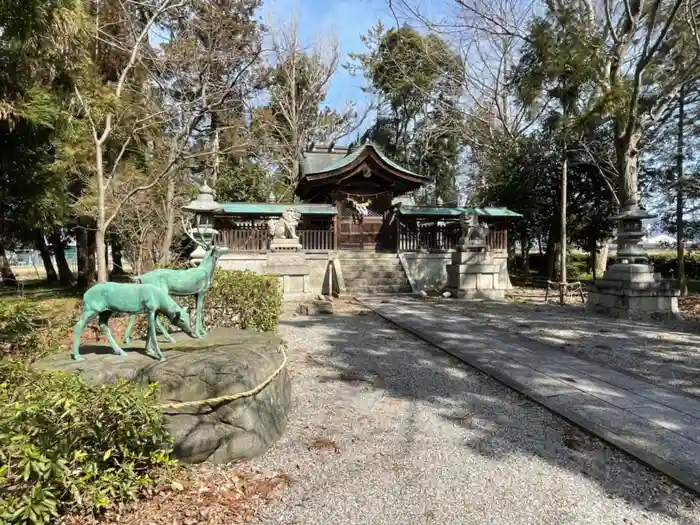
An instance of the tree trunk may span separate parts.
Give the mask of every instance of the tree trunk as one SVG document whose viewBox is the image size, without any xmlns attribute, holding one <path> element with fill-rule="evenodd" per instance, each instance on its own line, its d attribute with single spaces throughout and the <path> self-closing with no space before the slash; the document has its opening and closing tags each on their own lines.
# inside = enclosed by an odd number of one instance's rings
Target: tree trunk
<svg viewBox="0 0 700 525">
<path fill-rule="evenodd" d="M 94 238 L 94 231 L 85 228 L 81 226 L 76 228 L 77 259 L 78 267 L 78 285 L 81 289 L 85 290 L 91 286 L 95 280 L 95 256 L 94 249 L 95 245 Z M 89 238 L 92 237 L 92 242 Z"/>
<path fill-rule="evenodd" d="M 90 286 L 89 280 L 87 276 L 86 269 L 88 265 L 87 260 L 87 253 L 88 249 L 87 244 L 87 232 L 83 227 L 79 226 L 75 228 L 76 248 L 77 270 L 78 274 L 77 279 L 77 286 L 84 290 Z"/>
<path fill-rule="evenodd" d="M 220 147 L 219 136 L 218 121 L 215 115 L 212 115 L 212 127 L 214 127 L 214 136 L 212 148 L 213 159 L 212 170 L 212 174 L 211 187 L 214 188 L 216 187 L 218 181 L 220 169 L 220 162 L 219 155 Z"/>
<path fill-rule="evenodd" d="M 530 261 L 529 257 L 531 248 L 531 244 L 529 240 L 526 235 L 521 235 L 520 244 L 521 242 L 521 270 L 526 280 L 529 280 L 530 276 Z"/>
<path fill-rule="evenodd" d="M 0 240 L 0 275 L 2 276 L 3 284 L 7 286 L 15 287 L 17 282 L 16 277 L 11 267 L 10 262 L 6 254 L 3 242 Z"/>
<path fill-rule="evenodd" d="M 175 197 L 175 185 L 176 183 L 174 177 L 169 177 L 167 181 L 166 202 L 166 221 L 167 221 L 165 234 L 161 246 L 161 252 L 160 263 L 166 265 L 170 263 L 171 259 L 171 249 L 174 231 L 175 213 L 174 201 Z M 215 183 L 211 186 L 214 187 Z"/>
<path fill-rule="evenodd" d="M 636 207 L 639 202 L 638 171 L 638 148 L 641 137 L 641 130 L 635 128 L 630 135 L 618 135 L 615 139 L 616 161 L 619 172 L 619 181 L 620 185 L 619 194 L 620 207 Z M 622 122 L 615 125 L 625 127 L 626 123 Z"/>
<path fill-rule="evenodd" d="M 94 261 L 96 256 L 97 268 L 97 281 L 101 283 L 107 282 L 109 277 L 108 273 L 106 253 L 106 248 L 105 231 L 103 226 L 99 227 L 95 231 L 88 232 L 89 244 L 94 245 L 94 250 L 90 252 Z"/>
<path fill-rule="evenodd" d="M 123 262 L 122 249 L 118 239 L 114 238 L 111 243 L 112 251 L 112 275 L 123 275 L 125 272 L 123 268 Z"/>
<path fill-rule="evenodd" d="M 597 243 L 597 239 L 594 235 L 590 235 L 587 241 L 587 248 L 590 255 L 590 261 L 589 268 L 592 274 L 593 281 L 598 278 L 597 269 L 598 260 Z"/>
<path fill-rule="evenodd" d="M 155 236 L 149 231 L 143 238 L 139 248 L 139 267 L 137 275 L 150 271 L 154 265 L 154 259 L 153 254 L 156 241 Z"/>
<path fill-rule="evenodd" d="M 99 271 L 96 273 L 96 268 L 99 263 L 100 255 L 104 258 L 105 252 L 104 248 L 100 250 L 98 247 L 97 235 L 97 231 L 93 229 L 88 229 L 87 232 L 88 256 L 88 266 L 91 272 L 91 284 L 94 283 Z M 106 260 L 102 261 L 106 264 Z"/>
<path fill-rule="evenodd" d="M 679 112 L 678 123 L 677 156 L 676 221 L 677 263 L 677 270 L 679 282 L 680 293 L 681 297 L 687 295 L 687 286 L 684 261 L 684 164 L 684 133 L 685 101 L 685 86 L 682 86 L 679 95 Z"/>
<path fill-rule="evenodd" d="M 553 279 L 554 277 L 556 265 L 556 232 L 554 228 L 551 228 L 547 241 L 546 249 L 545 253 L 547 261 L 546 274 L 546 279 Z"/>
<path fill-rule="evenodd" d="M 562 158 L 561 187 L 560 220 L 560 284 L 559 288 L 560 294 L 560 304 L 564 305 L 566 300 L 567 264 L 567 195 L 568 159 L 567 144 L 565 140 L 564 143 Z M 566 111 L 563 116 L 566 118 Z"/>
<path fill-rule="evenodd" d="M 88 234 L 88 245 L 94 244 L 94 250 L 90 250 L 91 257 L 97 259 L 97 280 L 101 283 L 107 282 L 109 277 L 106 256 L 106 238 L 108 223 L 107 225 L 105 194 L 105 182 L 103 152 L 103 146 L 102 141 L 96 141 L 95 156 L 95 160 L 96 174 L 95 179 L 97 183 L 97 210 L 96 227 L 94 232 L 91 230 Z"/>
<path fill-rule="evenodd" d="M 46 243 L 43 232 L 39 229 L 34 231 L 35 243 L 35 248 L 39 251 L 46 273 L 46 278 L 49 283 L 54 283 L 58 282 L 58 276 L 54 267 L 50 251 Z"/>
<path fill-rule="evenodd" d="M 610 241 L 606 240 L 602 242 L 601 246 L 596 262 L 596 274 L 602 278 L 607 268 L 607 265 L 609 253 L 609 247 Z"/>
<path fill-rule="evenodd" d="M 71 286 L 74 282 L 74 276 L 66 259 L 65 254 L 65 244 L 58 230 L 53 230 L 49 238 L 49 239 L 54 255 L 58 272 L 59 284 L 66 286 Z"/>
</svg>

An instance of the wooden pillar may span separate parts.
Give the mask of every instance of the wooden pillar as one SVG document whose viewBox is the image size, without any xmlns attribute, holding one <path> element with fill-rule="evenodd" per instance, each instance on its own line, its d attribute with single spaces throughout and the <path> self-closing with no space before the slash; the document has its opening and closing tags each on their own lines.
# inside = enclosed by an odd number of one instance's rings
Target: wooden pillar
<svg viewBox="0 0 700 525">
<path fill-rule="evenodd" d="M 398 255 L 401 251 L 400 246 L 400 237 L 401 233 L 400 222 L 400 214 L 397 212 L 395 212 L 396 234 L 396 252 Z"/>
<path fill-rule="evenodd" d="M 332 224 L 333 234 L 334 240 L 333 238 L 333 243 L 334 251 L 338 251 L 338 215 L 334 215 L 333 218 Z"/>
</svg>

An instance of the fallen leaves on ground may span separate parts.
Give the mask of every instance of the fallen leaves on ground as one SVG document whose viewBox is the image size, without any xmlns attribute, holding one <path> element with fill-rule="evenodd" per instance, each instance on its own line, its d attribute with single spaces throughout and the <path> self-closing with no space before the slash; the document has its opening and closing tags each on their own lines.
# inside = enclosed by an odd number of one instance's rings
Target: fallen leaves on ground
<svg viewBox="0 0 700 525">
<path fill-rule="evenodd" d="M 684 318 L 691 320 L 697 320 L 700 316 L 700 295 L 693 295 L 691 296 L 679 297 L 678 301 L 679 303 L 679 309 Z"/>
<path fill-rule="evenodd" d="M 277 490 L 290 484 L 291 480 L 286 474 L 265 476 L 257 472 L 249 472 L 229 466 L 220 466 L 204 464 L 186 468 L 182 468 L 171 483 L 154 488 L 142 500 L 113 509 L 100 518 L 67 516 L 58 521 L 59 525 L 190 525 L 198 524 L 217 525 L 231 525 L 251 521 L 260 506 L 274 497 Z"/>
<path fill-rule="evenodd" d="M 324 450 L 333 450 L 336 454 L 340 454 L 340 450 L 336 443 L 332 440 L 327 438 L 320 437 L 312 440 L 310 444 L 309 449 Z"/>
</svg>

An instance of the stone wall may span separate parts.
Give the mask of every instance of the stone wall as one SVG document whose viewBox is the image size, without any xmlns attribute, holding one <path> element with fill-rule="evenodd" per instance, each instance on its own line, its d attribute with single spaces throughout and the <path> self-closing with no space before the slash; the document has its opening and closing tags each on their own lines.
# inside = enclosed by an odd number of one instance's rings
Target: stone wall
<svg viewBox="0 0 700 525">
<path fill-rule="evenodd" d="M 451 253 L 400 253 L 400 259 L 414 292 L 434 290 L 440 291 L 446 288 L 448 283 L 447 265 L 451 263 Z M 499 271 L 498 276 L 500 287 L 505 290 L 512 288 L 507 265 L 507 250 L 493 250 L 491 254 L 494 264 L 498 266 Z"/>
<path fill-rule="evenodd" d="M 447 286 L 447 274 L 446 265 L 450 264 L 451 260 L 451 253 L 402 253 L 399 257 L 401 261 L 412 288 L 414 292 L 425 290 L 434 290 L 439 291 Z"/>
<path fill-rule="evenodd" d="M 267 253 L 230 252 L 221 257 L 218 262 L 218 267 L 225 270 L 237 270 L 241 271 L 248 270 L 258 273 L 263 273 L 263 269 L 267 264 Z"/>
<path fill-rule="evenodd" d="M 441 291 L 447 287 L 447 272 L 446 267 L 451 261 L 451 253 L 401 253 L 399 257 L 414 292 L 425 290 L 432 290 Z M 339 268 L 333 271 L 333 262 L 336 258 L 336 252 L 321 252 L 305 253 L 305 264 L 308 268 L 307 284 L 310 289 L 311 294 L 331 294 L 330 286 L 336 292 L 342 291 L 342 275 Z M 222 256 L 218 263 L 219 267 L 226 270 L 248 270 L 262 274 L 266 273 L 271 257 L 270 253 L 256 253 L 234 252 Z M 491 252 L 494 264 L 498 265 L 499 271 L 498 277 L 500 285 L 503 289 L 512 289 L 507 266 L 507 251 L 495 250 Z M 291 296 L 291 290 L 287 290 L 286 300 L 295 300 L 297 295 Z"/>
<path fill-rule="evenodd" d="M 330 282 L 329 275 L 330 262 L 334 257 L 334 252 L 326 252 L 310 253 L 298 252 L 305 259 L 304 264 L 307 270 L 305 289 L 302 293 L 293 281 L 296 279 L 274 272 L 280 277 L 285 295 L 285 300 L 294 300 L 303 299 L 302 295 L 328 294 Z M 262 274 L 267 274 L 275 254 L 273 253 L 257 253 L 233 252 L 222 256 L 218 262 L 218 267 L 225 270 L 248 270 Z M 337 289 L 337 283 L 334 283 L 334 289 Z"/>
</svg>

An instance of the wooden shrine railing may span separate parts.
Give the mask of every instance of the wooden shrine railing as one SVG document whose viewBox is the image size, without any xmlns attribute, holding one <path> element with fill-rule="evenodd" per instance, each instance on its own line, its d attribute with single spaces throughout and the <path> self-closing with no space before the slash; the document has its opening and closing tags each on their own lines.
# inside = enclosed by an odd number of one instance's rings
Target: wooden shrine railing
<svg viewBox="0 0 700 525">
<path fill-rule="evenodd" d="M 429 224 L 419 224 L 414 228 L 410 228 L 402 223 L 400 227 L 399 244 L 398 248 L 400 252 L 415 252 L 423 250 L 427 251 L 448 250 L 456 248 L 458 240 L 461 235 L 461 229 L 459 228 Z"/>
<path fill-rule="evenodd" d="M 298 233 L 302 246 L 305 251 L 330 251 L 334 249 L 334 232 L 331 230 L 300 230 Z"/>
<path fill-rule="evenodd" d="M 269 248 L 269 234 L 266 224 L 254 225 L 256 226 L 245 225 L 219 231 L 217 238 L 217 243 L 228 248 L 230 251 L 247 252 L 266 252 Z"/>
<path fill-rule="evenodd" d="M 488 239 L 490 249 L 495 250 L 507 250 L 507 230 L 496 230 L 490 229 Z"/>
<path fill-rule="evenodd" d="M 418 224 L 414 229 L 401 223 L 398 244 L 398 252 L 404 252 L 431 251 L 447 251 L 456 249 L 460 238 L 463 234 L 461 228 L 450 225 Z M 507 230 L 490 230 L 488 237 L 489 247 L 493 250 L 503 250 L 507 249 Z"/>
<path fill-rule="evenodd" d="M 252 226 L 247 225 L 229 229 L 220 230 L 217 239 L 217 243 L 228 248 L 231 252 L 252 252 L 263 253 L 268 251 L 270 247 L 270 237 L 267 227 L 265 224 Z M 312 252 L 329 251 L 334 249 L 334 232 L 331 230 L 299 230 L 298 233 L 303 251 Z"/>
</svg>

